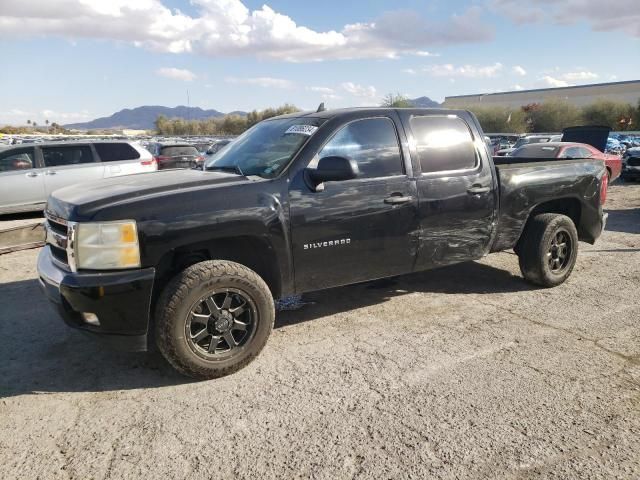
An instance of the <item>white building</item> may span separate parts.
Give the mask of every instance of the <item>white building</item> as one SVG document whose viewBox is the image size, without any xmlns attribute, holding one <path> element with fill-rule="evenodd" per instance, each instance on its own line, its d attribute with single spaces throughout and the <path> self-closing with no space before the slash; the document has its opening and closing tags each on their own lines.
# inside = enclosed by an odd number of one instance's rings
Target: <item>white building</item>
<svg viewBox="0 0 640 480">
<path fill-rule="evenodd" d="M 629 103 L 636 106 L 640 98 L 640 80 L 627 81 L 575 86 L 568 87 L 539 89 L 494 93 L 455 96 L 445 97 L 444 108 L 461 108 L 473 106 L 493 106 L 517 108 L 534 103 L 541 103 L 551 100 L 565 100 L 576 106 L 582 106 L 590 104 L 600 99 Z"/>
</svg>

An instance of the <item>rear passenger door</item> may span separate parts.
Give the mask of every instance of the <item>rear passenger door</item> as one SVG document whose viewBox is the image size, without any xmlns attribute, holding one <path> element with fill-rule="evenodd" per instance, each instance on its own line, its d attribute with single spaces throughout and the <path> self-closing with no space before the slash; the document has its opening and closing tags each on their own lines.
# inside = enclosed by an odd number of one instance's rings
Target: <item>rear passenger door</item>
<svg viewBox="0 0 640 480">
<path fill-rule="evenodd" d="M 41 147 L 44 165 L 44 174 L 46 194 L 48 195 L 57 189 L 76 184 L 80 184 L 103 178 L 104 167 L 102 163 L 98 162 L 94 155 L 90 145 L 70 145 L 66 146 Z"/>
<path fill-rule="evenodd" d="M 35 151 L 33 147 L 13 149 L 0 153 L 0 212 L 5 211 L 36 209 L 46 201 L 43 176 L 36 163 Z"/>
<path fill-rule="evenodd" d="M 443 114 L 415 115 L 405 112 L 404 120 L 410 131 L 410 146 L 415 168 L 421 172 L 417 176 L 417 186 L 419 199 L 420 241 L 417 269 L 423 269 L 481 258 L 489 250 L 495 226 L 497 207 L 497 184 L 494 180 L 493 167 L 489 160 L 487 148 L 482 138 L 474 133 L 467 121 L 459 116 Z"/>
<path fill-rule="evenodd" d="M 93 145 L 98 155 L 100 160 L 104 165 L 104 176 L 107 177 L 125 175 L 137 173 L 151 169 L 152 164 L 150 154 L 147 160 L 147 165 L 141 163 L 140 154 L 137 150 L 127 143 L 119 142 L 107 143 L 109 142 L 100 142 Z"/>
</svg>

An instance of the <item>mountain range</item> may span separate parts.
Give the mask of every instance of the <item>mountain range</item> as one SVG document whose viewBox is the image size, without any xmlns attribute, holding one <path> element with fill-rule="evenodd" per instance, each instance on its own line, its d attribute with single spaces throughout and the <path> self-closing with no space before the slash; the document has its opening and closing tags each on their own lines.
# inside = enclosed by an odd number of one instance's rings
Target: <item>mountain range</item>
<svg viewBox="0 0 640 480">
<path fill-rule="evenodd" d="M 151 106 L 142 106 L 132 109 L 124 109 L 117 112 L 110 116 L 98 118 L 91 121 L 64 125 L 65 128 L 81 130 L 108 129 L 123 129 L 150 130 L 155 128 L 154 122 L 160 114 L 170 118 L 181 118 L 191 120 L 203 120 L 209 118 L 215 118 L 230 114 L 241 115 L 246 115 L 246 112 L 236 111 L 225 113 L 213 109 L 205 110 L 198 107 L 176 106 L 178 107 Z M 426 97 L 420 97 L 418 98 L 409 100 L 413 106 L 422 108 L 439 107 L 440 104 Z"/>
</svg>

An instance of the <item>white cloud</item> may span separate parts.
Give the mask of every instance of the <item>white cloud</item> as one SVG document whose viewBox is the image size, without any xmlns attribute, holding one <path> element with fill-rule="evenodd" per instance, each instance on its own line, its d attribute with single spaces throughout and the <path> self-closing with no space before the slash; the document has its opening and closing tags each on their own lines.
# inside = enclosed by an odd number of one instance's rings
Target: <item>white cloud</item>
<svg viewBox="0 0 640 480">
<path fill-rule="evenodd" d="M 348 24 L 334 30 L 318 31 L 299 25 L 291 17 L 277 12 L 267 5 L 252 11 L 240 0 L 190 0 L 198 15 L 191 16 L 166 6 L 159 0 L 34 0 L 0 1 L 0 37 L 58 36 L 75 41 L 80 38 L 97 38 L 129 43 L 139 47 L 161 52 L 178 53 L 190 52 L 211 56 L 239 56 L 246 55 L 279 60 L 299 62 L 359 58 L 392 58 L 404 54 L 431 55 L 424 47 L 488 41 L 493 38 L 493 29 L 482 18 L 480 7 L 471 7 L 461 14 L 442 20 L 428 20 L 412 11 L 394 11 L 385 13 L 372 22 Z"/>
<path fill-rule="evenodd" d="M 181 69 L 170 67 L 163 67 L 155 71 L 157 75 L 171 79 L 190 82 L 197 78 L 196 74 L 186 69 Z"/>
<path fill-rule="evenodd" d="M 28 120 L 34 121 L 41 125 L 45 126 L 45 120 L 58 123 L 72 123 L 78 121 L 83 121 L 89 119 L 90 115 L 87 110 L 83 110 L 76 112 L 70 112 L 58 111 L 50 109 L 45 109 L 38 111 L 30 111 L 25 109 L 13 108 L 6 111 L 0 111 L 0 124 L 6 123 L 11 124 L 24 124 Z"/>
<path fill-rule="evenodd" d="M 546 86 L 551 87 L 567 87 L 572 85 L 567 82 L 567 81 L 562 79 L 553 77 L 548 75 L 544 76 L 541 80 Z"/>
<path fill-rule="evenodd" d="M 561 79 L 568 81 L 586 81 L 598 79 L 599 75 L 589 71 L 580 71 L 578 72 L 571 72 L 561 75 Z"/>
<path fill-rule="evenodd" d="M 313 92 L 327 94 L 332 94 L 336 92 L 333 88 L 318 86 L 310 86 L 312 87 L 307 87 L 307 90 Z"/>
<path fill-rule="evenodd" d="M 517 24 L 534 23 L 547 23 L 551 22 L 562 25 L 576 23 L 582 21 L 588 22 L 594 31 L 621 31 L 633 37 L 640 37 L 640 3 L 636 0 L 618 0 L 604 4 L 601 0 L 565 0 L 561 1 L 543 0 L 487 0 L 490 7 L 495 11 L 508 17 Z"/>
<path fill-rule="evenodd" d="M 312 92 L 320 94 L 321 98 L 325 100 L 337 100 L 343 98 L 336 93 L 335 89 L 329 87 L 315 86 L 306 87 L 306 90 Z"/>
<path fill-rule="evenodd" d="M 421 70 L 431 76 L 438 77 L 456 77 L 479 78 L 492 78 L 497 76 L 502 70 L 504 66 L 500 63 L 494 63 L 496 64 L 485 66 L 480 66 L 468 65 L 456 66 L 452 64 L 444 64 L 428 66 Z"/>
<path fill-rule="evenodd" d="M 226 83 L 253 85 L 265 88 L 274 88 L 289 89 L 294 87 L 293 82 L 285 79 L 274 78 L 270 77 L 250 77 L 242 78 L 232 77 L 225 78 Z"/>
<path fill-rule="evenodd" d="M 524 90 L 524 87 L 518 84 L 516 84 L 511 87 L 511 90 L 519 91 Z"/>
<path fill-rule="evenodd" d="M 527 74 L 526 70 L 522 67 L 518 65 L 517 65 L 512 68 L 513 73 L 520 76 L 526 76 Z"/>
<path fill-rule="evenodd" d="M 353 96 L 365 98 L 373 98 L 376 96 L 377 92 L 376 88 L 372 86 L 364 86 L 350 82 L 345 82 L 341 84 L 342 89 Z"/>
<path fill-rule="evenodd" d="M 427 57 L 439 57 L 440 55 L 440 54 L 427 51 L 417 51 L 414 53 L 416 56 Z"/>
<path fill-rule="evenodd" d="M 408 69 L 403 69 L 402 72 L 412 75 L 414 75 L 418 73 L 415 69 L 411 68 L 406 68 Z"/>
</svg>

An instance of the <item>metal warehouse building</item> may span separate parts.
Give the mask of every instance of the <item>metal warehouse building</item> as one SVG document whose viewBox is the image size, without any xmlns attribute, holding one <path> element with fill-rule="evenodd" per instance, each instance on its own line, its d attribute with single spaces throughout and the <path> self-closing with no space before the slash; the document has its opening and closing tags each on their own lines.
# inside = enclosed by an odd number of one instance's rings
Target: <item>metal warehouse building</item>
<svg viewBox="0 0 640 480">
<path fill-rule="evenodd" d="M 454 96 L 446 97 L 443 105 L 448 108 L 456 108 L 482 105 L 489 106 L 512 107 L 516 108 L 533 103 L 541 103 L 551 100 L 565 100 L 577 106 L 582 106 L 590 104 L 597 100 L 603 99 L 629 103 L 636 106 L 640 98 L 640 80 L 626 81 L 557 88 L 551 88 L 495 93 Z"/>
</svg>

